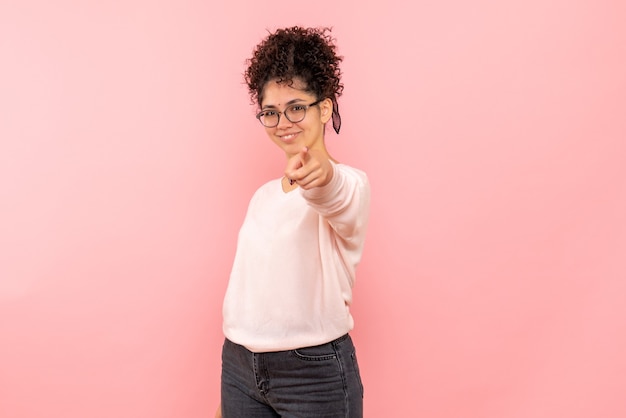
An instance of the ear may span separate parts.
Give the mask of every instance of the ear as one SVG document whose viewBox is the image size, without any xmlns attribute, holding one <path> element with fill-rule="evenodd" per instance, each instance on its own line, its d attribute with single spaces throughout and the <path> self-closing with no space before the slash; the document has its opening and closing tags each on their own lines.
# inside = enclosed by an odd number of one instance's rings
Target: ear
<svg viewBox="0 0 626 418">
<path fill-rule="evenodd" d="M 319 103 L 320 113 L 321 120 L 323 124 L 325 124 L 331 119 L 332 115 L 333 106 L 332 101 L 329 97 L 323 100 L 323 101 Z"/>
</svg>

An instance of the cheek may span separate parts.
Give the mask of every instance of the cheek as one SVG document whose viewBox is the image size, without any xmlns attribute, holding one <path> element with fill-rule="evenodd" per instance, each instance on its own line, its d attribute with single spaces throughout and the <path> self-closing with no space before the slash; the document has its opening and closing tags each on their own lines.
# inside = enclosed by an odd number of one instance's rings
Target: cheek
<svg viewBox="0 0 626 418">
<path fill-rule="evenodd" d="M 273 137 L 273 133 L 275 132 L 275 128 L 268 128 L 264 127 L 264 131 L 267 136 L 271 138 Z"/>
<path fill-rule="evenodd" d="M 315 135 L 319 135 L 320 132 L 323 132 L 324 126 L 324 124 L 320 121 L 316 121 L 316 123 L 311 126 L 310 129 Z"/>
</svg>

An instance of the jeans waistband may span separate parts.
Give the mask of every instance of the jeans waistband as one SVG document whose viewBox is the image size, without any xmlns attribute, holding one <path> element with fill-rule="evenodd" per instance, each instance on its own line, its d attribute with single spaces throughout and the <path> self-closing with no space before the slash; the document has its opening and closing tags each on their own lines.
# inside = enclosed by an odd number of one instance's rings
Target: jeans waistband
<svg viewBox="0 0 626 418">
<path fill-rule="evenodd" d="M 334 345 L 339 343 L 343 341 L 348 338 L 349 338 L 349 334 L 347 333 L 340 337 L 330 342 L 330 343 Z"/>
<path fill-rule="evenodd" d="M 315 347 L 319 346 L 328 345 L 336 346 L 350 337 L 349 333 L 347 333 L 331 341 L 312 346 L 308 346 L 309 347 Z M 224 339 L 228 342 L 228 343 L 241 348 L 252 353 L 254 353 L 245 347 L 232 341 L 227 338 Z M 292 351 L 290 350 L 279 350 L 277 351 L 269 351 L 269 353 L 274 352 Z M 295 349 L 302 348 L 306 348 L 307 346 L 302 346 L 304 347 L 299 347 Z"/>
</svg>

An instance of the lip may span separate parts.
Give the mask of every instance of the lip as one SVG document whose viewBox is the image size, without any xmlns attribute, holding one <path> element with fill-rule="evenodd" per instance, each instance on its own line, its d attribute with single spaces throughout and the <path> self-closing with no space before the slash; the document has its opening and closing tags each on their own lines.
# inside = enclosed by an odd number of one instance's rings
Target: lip
<svg viewBox="0 0 626 418">
<path fill-rule="evenodd" d="M 277 135 L 280 140 L 285 143 L 293 143 L 299 134 L 299 132 L 294 132 L 296 133 L 290 133 L 282 135 Z"/>
</svg>

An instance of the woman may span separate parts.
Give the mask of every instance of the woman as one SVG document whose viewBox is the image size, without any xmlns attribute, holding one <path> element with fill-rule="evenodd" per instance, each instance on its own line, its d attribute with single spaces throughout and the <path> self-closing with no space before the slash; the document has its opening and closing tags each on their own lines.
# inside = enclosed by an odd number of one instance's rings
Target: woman
<svg viewBox="0 0 626 418">
<path fill-rule="evenodd" d="M 338 134 L 340 126 L 337 99 L 342 93 L 340 60 L 329 29 L 291 27 L 277 30 L 256 46 L 245 75 L 251 97 L 259 106 L 258 118 L 268 136 L 285 154 L 284 176 L 260 187 L 251 199 L 238 239 L 238 245 L 223 307 L 225 340 L 222 356 L 221 413 L 226 418 L 271 417 L 362 417 L 363 391 L 354 346 L 348 333 L 353 327 L 353 319 L 349 311 L 356 268 L 362 253 L 369 212 L 370 187 L 365 173 L 332 159 L 324 142 L 325 125 L 331 120 Z"/>
</svg>

